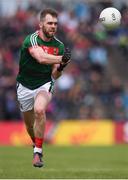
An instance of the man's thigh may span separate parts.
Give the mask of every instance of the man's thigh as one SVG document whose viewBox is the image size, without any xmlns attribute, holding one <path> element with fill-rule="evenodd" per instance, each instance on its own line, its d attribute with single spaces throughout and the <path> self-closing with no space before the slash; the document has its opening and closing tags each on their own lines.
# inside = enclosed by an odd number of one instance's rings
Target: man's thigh
<svg viewBox="0 0 128 180">
<path fill-rule="evenodd" d="M 25 87 L 21 84 L 20 83 L 17 89 L 17 97 L 19 104 L 19 105 L 21 112 L 24 112 L 32 110 L 34 105 L 34 90 L 31 90 Z"/>
<path fill-rule="evenodd" d="M 40 109 L 45 110 L 46 110 L 47 107 L 52 98 L 52 93 L 47 92 L 43 90 L 42 90 L 38 92 L 35 98 L 34 106 L 34 110 Z"/>
<path fill-rule="evenodd" d="M 45 109 L 50 101 L 51 100 L 52 94 L 49 90 L 51 89 L 51 82 L 49 82 L 45 84 L 34 90 L 31 90 L 25 87 L 21 84 L 20 83 L 17 89 L 17 96 L 19 103 L 21 112 L 24 112 L 32 110 L 35 107 L 39 107 L 39 106 L 43 108 L 44 109 Z"/>
</svg>

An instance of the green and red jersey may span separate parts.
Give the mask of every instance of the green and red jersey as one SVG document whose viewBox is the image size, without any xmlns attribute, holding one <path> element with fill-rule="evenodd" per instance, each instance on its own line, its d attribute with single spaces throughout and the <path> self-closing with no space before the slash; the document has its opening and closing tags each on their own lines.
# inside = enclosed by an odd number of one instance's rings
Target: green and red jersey
<svg viewBox="0 0 128 180">
<path fill-rule="evenodd" d="M 52 65 L 41 64 L 34 58 L 33 58 L 29 52 L 29 49 L 35 46 L 39 46 L 42 47 L 43 50 L 49 54 L 58 55 L 63 55 L 64 51 L 64 44 L 56 38 L 54 37 L 51 41 L 47 42 L 43 41 L 40 37 L 39 35 L 39 31 L 36 31 L 36 32 L 27 36 L 24 41 L 21 48 L 20 57 L 19 68 L 19 72 L 17 76 L 16 80 L 24 86 L 30 89 L 35 89 L 48 82 L 52 80 L 51 76 L 52 70 Z"/>
</svg>

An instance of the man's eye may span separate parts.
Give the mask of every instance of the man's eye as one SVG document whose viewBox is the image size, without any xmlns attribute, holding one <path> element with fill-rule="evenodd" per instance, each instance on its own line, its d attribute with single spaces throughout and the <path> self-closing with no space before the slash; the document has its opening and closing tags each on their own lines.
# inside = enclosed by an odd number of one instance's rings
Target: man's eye
<svg viewBox="0 0 128 180">
<path fill-rule="evenodd" d="M 54 23 L 55 27 L 58 23 L 48 22 L 49 25 L 53 25 Z"/>
</svg>

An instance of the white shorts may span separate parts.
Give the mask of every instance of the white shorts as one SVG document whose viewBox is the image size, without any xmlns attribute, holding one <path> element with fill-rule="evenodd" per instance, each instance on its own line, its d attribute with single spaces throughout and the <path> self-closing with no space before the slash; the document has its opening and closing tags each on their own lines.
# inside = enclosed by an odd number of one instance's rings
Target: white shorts
<svg viewBox="0 0 128 180">
<path fill-rule="evenodd" d="M 34 100 L 38 92 L 43 90 L 44 91 L 48 92 L 49 93 L 53 91 L 53 84 L 54 86 L 53 82 L 51 85 L 51 82 L 49 82 L 45 84 L 36 89 L 32 90 L 29 89 L 23 86 L 22 84 L 18 83 L 17 92 L 17 98 L 19 103 L 20 109 L 23 112 L 25 112 L 33 109 L 34 105 Z"/>
</svg>

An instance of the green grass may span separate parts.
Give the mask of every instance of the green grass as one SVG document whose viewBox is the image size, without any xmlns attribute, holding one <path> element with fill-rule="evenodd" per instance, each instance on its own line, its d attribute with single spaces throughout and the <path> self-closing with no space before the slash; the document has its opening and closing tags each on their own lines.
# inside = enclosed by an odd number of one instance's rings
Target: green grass
<svg viewBox="0 0 128 180">
<path fill-rule="evenodd" d="M 28 147 L 11 147 L 5 146 L 7 147 L 0 146 L 0 178 L 2 179 L 6 178 L 19 179 L 49 179 L 53 178 L 55 179 L 60 178 L 77 179 L 81 178 L 86 179 L 84 178 L 97 179 L 128 179 L 128 146 L 126 145 L 115 146 L 105 147 L 75 147 L 77 146 L 69 147 L 59 147 L 55 146 L 45 145 L 44 147 L 45 155 L 44 153 L 45 167 L 43 168 L 34 168 L 31 163 L 32 161 L 32 148 Z"/>
</svg>

